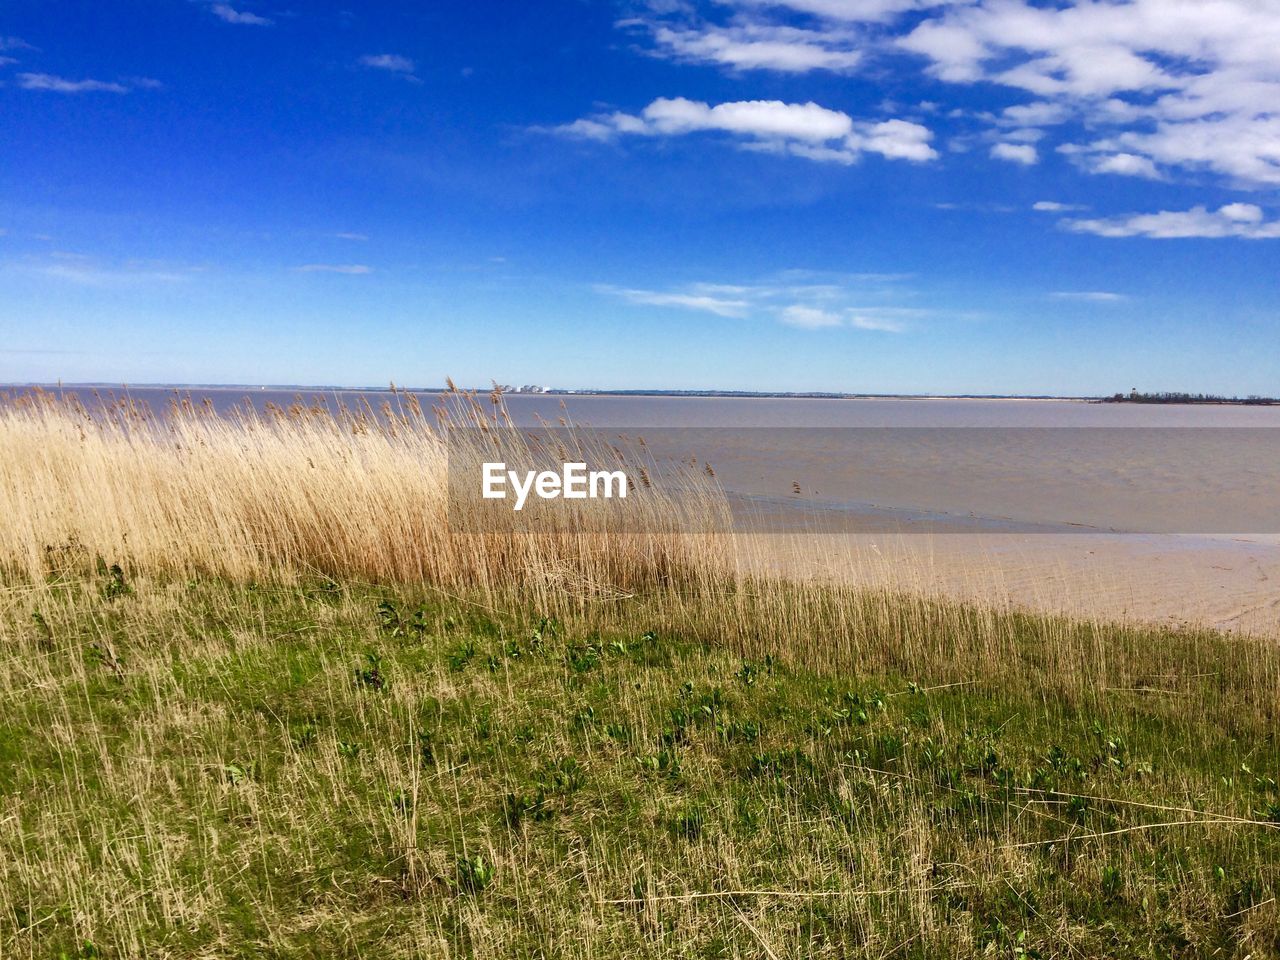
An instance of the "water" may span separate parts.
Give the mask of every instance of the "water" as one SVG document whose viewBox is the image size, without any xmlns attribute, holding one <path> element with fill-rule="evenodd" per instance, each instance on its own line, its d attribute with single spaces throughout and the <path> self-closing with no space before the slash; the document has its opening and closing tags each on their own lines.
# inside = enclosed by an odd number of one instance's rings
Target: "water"
<svg viewBox="0 0 1280 960">
<path fill-rule="evenodd" d="M 1105 404 L 1074 400 L 968 399 L 899 399 L 895 398 L 847 399 L 556 395 L 508 394 L 507 406 L 517 423 L 532 425 L 542 419 L 553 420 L 568 413 L 577 422 L 598 427 L 1150 427 L 1280 427 L 1280 406 Z M 180 391 L 198 401 L 207 397 L 220 413 L 248 401 L 260 409 L 269 402 L 283 407 L 295 402 L 323 402 L 335 409 L 340 401 L 351 405 L 364 397 L 376 408 L 397 398 L 387 391 L 283 391 L 266 389 L 199 387 Z M 169 388 L 96 389 L 101 396 L 130 397 L 162 410 L 177 393 Z M 441 401 L 442 394 L 416 394 L 425 407 Z M 88 401 L 92 388 L 66 388 Z"/>
<path fill-rule="evenodd" d="M 1280 530 L 1280 418 L 1280 407 L 1102 404 L 1068 400 L 740 398 L 559 395 L 509 395 L 505 401 L 514 420 L 524 427 L 563 420 L 597 429 L 608 438 L 644 439 L 656 458 L 691 458 L 711 464 L 726 491 L 762 506 L 770 515 L 802 506 L 835 526 L 890 520 L 933 530 L 949 518 L 956 529 L 1025 530 L 1271 534 Z M 224 413 L 244 403 L 353 405 L 364 398 L 376 409 L 400 401 L 391 393 L 195 388 L 189 395 Z M 128 396 L 161 411 L 175 395 L 172 389 L 129 389 Z M 439 395 L 419 394 L 424 407 L 443 402 Z"/>
</svg>

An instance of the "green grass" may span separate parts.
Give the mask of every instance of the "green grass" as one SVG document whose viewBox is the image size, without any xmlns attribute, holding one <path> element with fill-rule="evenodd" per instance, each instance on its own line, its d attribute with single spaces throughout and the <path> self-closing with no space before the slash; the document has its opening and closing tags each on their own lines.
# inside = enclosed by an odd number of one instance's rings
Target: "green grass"
<svg viewBox="0 0 1280 960">
<path fill-rule="evenodd" d="M 4 588 L 0 636 L 0 956 L 56 957 L 900 957 L 1280 957 L 1280 750 L 1271 716 L 1252 707 L 1233 722 L 1224 674 L 1071 697 L 1056 676 L 1013 683 L 1011 665 L 953 661 L 915 676 L 872 658 L 867 668 L 784 656 L 786 636 L 735 651 L 698 642 L 638 600 L 626 617 L 575 616 L 562 623 L 515 603 L 496 611 L 442 596 L 328 582 L 293 587 L 137 581 L 109 568 L 95 579 Z M 1189 641 L 1116 630 L 1116 646 Z"/>
</svg>

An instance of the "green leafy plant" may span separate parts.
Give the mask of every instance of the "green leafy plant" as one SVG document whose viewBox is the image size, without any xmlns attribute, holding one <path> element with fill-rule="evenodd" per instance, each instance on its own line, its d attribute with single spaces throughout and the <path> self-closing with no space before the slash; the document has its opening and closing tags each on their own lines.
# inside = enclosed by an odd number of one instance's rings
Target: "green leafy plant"
<svg viewBox="0 0 1280 960">
<path fill-rule="evenodd" d="M 395 602 L 385 599 L 378 604 L 375 612 L 380 628 L 393 637 L 410 637 L 420 639 L 430 631 L 426 611 L 420 607 L 409 613 L 402 612 Z"/>
<path fill-rule="evenodd" d="M 553 617 L 544 616 L 540 620 L 538 628 L 531 634 L 529 641 L 531 648 L 537 649 L 542 646 L 545 641 L 559 636 L 561 631 L 559 621 Z"/>
<path fill-rule="evenodd" d="M 582 673 L 593 669 L 599 664 L 601 657 L 601 649 L 593 643 L 571 647 L 567 652 L 565 660 L 574 672 Z"/>
<path fill-rule="evenodd" d="M 682 759 L 676 751 L 669 749 L 663 749 L 654 753 L 637 756 L 636 761 L 640 768 L 658 775 L 674 778 L 678 777 L 682 770 Z"/>
<path fill-rule="evenodd" d="M 1101 872 L 1101 888 L 1103 896 L 1109 900 L 1115 899 L 1123 889 L 1124 884 L 1123 875 L 1119 867 L 1112 865 L 1105 865 Z"/>
<path fill-rule="evenodd" d="M 473 895 L 480 893 L 489 887 L 494 879 L 494 868 L 480 853 L 475 855 L 461 857 L 457 860 L 455 873 L 457 888 L 461 893 Z"/>
<path fill-rule="evenodd" d="M 120 564 L 114 563 L 108 566 L 102 556 L 97 556 L 96 561 L 98 575 L 105 580 L 102 589 L 102 594 L 105 600 L 112 600 L 131 594 L 132 589 L 126 580 L 124 572 Z"/>
<path fill-rule="evenodd" d="M 502 813 L 505 823 L 512 828 L 518 828 L 527 819 L 538 821 L 549 819 L 552 814 L 547 794 L 542 788 L 531 792 L 508 792 L 502 800 Z"/>
<path fill-rule="evenodd" d="M 315 723 L 311 722 L 307 722 L 298 726 L 294 731 L 292 735 L 292 743 L 296 749 L 304 749 L 310 747 L 315 743 L 318 735 L 318 730 Z"/>
<path fill-rule="evenodd" d="M 386 688 L 386 680 L 382 665 L 382 658 L 377 652 L 367 652 L 364 657 L 365 661 L 364 665 L 355 669 L 356 684 L 362 687 L 380 692 Z"/>
<path fill-rule="evenodd" d="M 744 686 L 753 686 L 761 676 L 768 676 L 773 674 L 774 668 L 774 659 L 772 655 L 767 655 L 759 662 L 748 660 L 743 661 L 735 676 Z"/>
<path fill-rule="evenodd" d="M 456 672 L 464 669 L 475 658 L 477 651 L 476 644 L 472 641 L 468 640 L 457 645 L 448 652 L 447 659 L 450 669 Z"/>
</svg>

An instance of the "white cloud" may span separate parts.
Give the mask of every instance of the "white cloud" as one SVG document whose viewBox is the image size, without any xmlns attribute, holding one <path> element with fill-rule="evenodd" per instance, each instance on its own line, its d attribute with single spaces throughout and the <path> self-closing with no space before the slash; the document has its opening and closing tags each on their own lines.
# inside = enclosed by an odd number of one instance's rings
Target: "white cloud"
<svg viewBox="0 0 1280 960">
<path fill-rule="evenodd" d="M 35 269 L 37 273 L 49 278 L 62 280 L 79 285 L 99 287 L 130 286 L 142 284 L 180 282 L 188 278 L 180 274 L 163 271 L 115 270 L 106 268 L 80 266 L 70 264 L 55 264 Z"/>
<path fill-rule="evenodd" d="M 661 291 L 600 285 L 595 288 L 599 293 L 619 297 L 633 304 L 699 311 L 733 319 L 770 319 L 799 329 L 850 328 L 870 331 L 901 332 L 907 328 L 908 321 L 930 316 L 927 310 L 887 306 L 848 305 L 851 297 L 878 293 L 875 285 L 890 285 L 907 277 L 900 274 L 854 274 L 828 277 L 831 282 L 795 282 L 812 276 L 808 271 L 783 271 L 774 278 L 775 282 L 756 284 L 695 283 L 673 290 Z"/>
<path fill-rule="evenodd" d="M 1031 103 L 1011 106 L 1002 111 L 1000 118 L 1003 124 L 1018 127 L 1037 127 L 1062 123 L 1070 117 L 1072 111 L 1065 104 L 1046 101 L 1036 101 Z"/>
<path fill-rule="evenodd" d="M 990 154 L 993 158 L 1028 166 L 1038 164 L 1039 157 L 1035 145 L 1001 142 L 992 146 Z"/>
<path fill-rule="evenodd" d="M 1201 238 L 1220 238 L 1271 239 L 1280 238 L 1280 220 L 1266 220 L 1262 209 L 1252 204 L 1232 203 L 1212 211 L 1201 205 L 1185 211 L 1162 211 L 1150 214 L 1136 214 L 1120 218 L 1074 219 L 1063 221 L 1063 226 L 1072 231 L 1114 238 L 1135 237 L 1139 236 L 1160 239 Z"/>
<path fill-rule="evenodd" d="M 1004 142 L 1019 144 L 1035 144 L 1044 139 L 1046 135 L 1045 130 L 1034 127 L 1018 127 L 1002 131 L 1000 135 Z"/>
<path fill-rule="evenodd" d="M 844 322 L 842 316 L 833 312 L 805 305 L 796 304 L 783 308 L 778 315 L 782 322 L 788 325 L 806 329 L 817 329 L 841 326 Z"/>
<path fill-rule="evenodd" d="M 237 10 L 226 3 L 215 3 L 210 8 L 212 13 L 224 22 L 242 25 L 254 25 L 263 26 L 272 24 L 273 20 L 245 11 Z"/>
<path fill-rule="evenodd" d="M 63 251 L 54 251 L 45 258 L 14 265 L 16 269 L 48 279 L 85 287 L 116 288 L 178 283 L 191 279 L 196 272 L 192 268 L 157 262 L 132 260 L 112 262 L 105 262 L 91 256 Z"/>
<path fill-rule="evenodd" d="M 823 142 L 848 136 L 852 131 L 852 120 L 847 114 L 824 108 L 812 102 L 797 104 L 778 101 L 743 101 L 723 103 L 714 106 L 682 98 L 661 98 L 652 102 L 643 112 L 643 119 L 658 133 L 671 135 L 703 130 L 718 130 L 765 139 L 791 139 L 813 142 Z"/>
<path fill-rule="evenodd" d="M 926 161 L 938 157 L 929 143 L 933 133 L 923 125 L 897 119 L 878 122 L 856 121 L 847 114 L 810 102 L 801 104 L 776 101 L 737 101 L 714 105 L 679 97 L 655 99 L 637 115 L 617 112 L 582 119 L 554 128 L 554 132 L 585 139 L 606 140 L 625 135 L 652 136 L 678 136 L 701 132 L 720 132 L 735 136 L 745 148 L 787 153 L 818 161 L 852 163 L 864 152 L 877 153 L 887 158 Z"/>
<path fill-rule="evenodd" d="M 952 201 L 942 201 L 931 204 L 935 209 L 950 212 L 956 211 L 973 212 L 984 214 L 1009 214 L 1020 212 L 1021 208 L 1007 204 L 967 201 L 962 202 Z"/>
<path fill-rule="evenodd" d="M 863 312 L 853 312 L 848 317 L 848 325 L 861 330 L 898 333 L 904 331 L 906 327 L 903 321 L 882 314 Z"/>
<path fill-rule="evenodd" d="M 1120 302 L 1128 299 L 1125 295 L 1107 291 L 1056 291 L 1049 294 L 1052 299 L 1081 301 L 1099 303 L 1107 303 Z"/>
<path fill-rule="evenodd" d="M 1038 201 L 1033 204 L 1032 210 L 1042 212 L 1067 212 L 1084 210 L 1086 207 L 1082 205 L 1064 203 L 1056 201 Z"/>
<path fill-rule="evenodd" d="M 1135 176 L 1159 179 L 1161 175 L 1151 160 L 1147 158 L 1127 153 L 1120 153 L 1100 156 L 1091 166 L 1092 171 L 1096 173 L 1109 173 L 1128 176 Z"/>
<path fill-rule="evenodd" d="M 757 70 L 797 73 L 821 70 L 839 73 L 854 72 L 876 48 L 868 31 L 884 25 L 903 13 L 946 5 L 954 0 L 723 0 L 705 5 L 701 15 L 692 3 L 666 3 L 649 0 L 649 15 L 620 20 L 619 27 L 643 29 L 652 40 L 652 54 L 685 62 L 705 63 L 736 71 Z M 797 26 L 796 15 L 807 22 Z"/>
<path fill-rule="evenodd" d="M 585 118 L 551 128 L 537 127 L 533 129 L 557 133 L 573 138 L 606 141 L 614 138 L 619 131 L 613 121 L 614 117 L 623 116 L 618 113 L 610 116 L 593 119 Z"/>
<path fill-rule="evenodd" d="M 860 125 L 858 131 L 859 139 L 850 142 L 861 150 L 877 153 L 891 159 L 903 159 L 920 162 L 936 159 L 938 154 L 929 144 L 933 134 L 927 127 L 914 122 L 897 119 Z"/>
<path fill-rule="evenodd" d="M 903 13 L 943 6 L 955 0 L 722 0 L 730 5 L 745 8 L 778 7 L 831 20 L 858 23 L 886 22 Z"/>
<path fill-rule="evenodd" d="M 366 241 L 369 239 L 367 235 L 360 233 L 343 231 L 345 232 L 337 232 L 332 235 L 334 238 L 352 241 Z"/>
<path fill-rule="evenodd" d="M 13 36 L 0 36 L 0 51 L 23 50 L 35 50 L 33 46 L 20 38 Z"/>
<path fill-rule="evenodd" d="M 363 264 L 306 264 L 295 268 L 295 272 L 308 273 L 330 273 L 350 275 L 364 275 L 372 273 L 372 268 Z"/>
<path fill-rule="evenodd" d="M 713 3 L 650 4 L 650 14 L 623 24 L 644 27 L 655 55 L 735 70 L 883 72 L 906 63 L 950 84 L 994 84 L 1030 99 L 985 118 L 1003 142 L 1031 143 L 1039 132 L 1071 123 L 1086 133 L 1057 134 L 1077 150 L 1072 159 L 1089 172 L 1167 179 L 1177 173 L 1211 173 L 1248 190 L 1280 184 L 1280 0 L 799 0 L 719 0 Z M 828 143 L 814 158 L 849 162 L 848 153 Z"/>
<path fill-rule="evenodd" d="M 722 27 L 711 26 L 691 27 L 651 24 L 650 29 L 657 53 L 683 61 L 710 63 L 736 70 L 770 70 L 788 73 L 801 73 L 817 70 L 845 73 L 853 71 L 861 62 L 864 54 L 856 48 L 858 37 L 846 31 L 813 30 L 781 25 L 747 23 Z"/>
<path fill-rule="evenodd" d="M 93 79 L 71 80 L 54 75 L 43 73 L 20 73 L 18 77 L 19 86 L 27 90 L 31 90 L 71 94 L 90 92 L 108 92 L 120 94 L 128 93 L 130 88 L 122 83 L 103 81 Z"/>
<path fill-rule="evenodd" d="M 1081 167 L 1090 173 L 1140 177 L 1155 180 L 1164 179 L 1162 173 L 1149 158 L 1129 153 L 1091 152 L 1087 149 L 1073 145 L 1065 145 L 1059 148 L 1059 152 L 1068 156 Z"/>
<path fill-rule="evenodd" d="M 1257 205 L 1236 202 L 1219 208 L 1219 214 L 1234 222 L 1250 224 L 1257 224 L 1262 222 L 1264 218 L 1264 213 Z"/>
<path fill-rule="evenodd" d="M 396 54 L 385 53 L 362 56 L 359 60 L 360 64 L 367 67 L 399 73 L 412 74 L 415 69 L 415 62 L 410 58 Z"/>
<path fill-rule="evenodd" d="M 702 294 L 708 294 L 714 296 L 743 297 L 758 297 L 772 294 L 772 288 L 752 285 L 700 282 L 691 285 L 689 289 Z"/>
<path fill-rule="evenodd" d="M 844 327 L 867 331 L 902 333 L 906 328 L 903 321 L 874 309 L 845 309 L 838 312 L 798 304 L 782 308 L 778 318 L 785 324 L 805 329 L 816 329 Z"/>
<path fill-rule="evenodd" d="M 744 300 L 719 297 L 704 293 L 689 292 L 685 293 L 652 291 L 636 289 L 628 289 L 600 286 L 598 291 L 615 295 L 635 304 L 653 306 L 674 307 L 711 313 L 721 317 L 734 318 L 746 317 L 751 304 Z"/>
<path fill-rule="evenodd" d="M 992 82 L 1033 94 L 1039 99 L 1028 110 L 1042 110 L 1044 124 L 1059 123 L 1072 116 L 1115 132 L 1079 147 L 1095 161 L 1087 169 L 1151 177 L 1161 166 L 1213 171 L 1246 186 L 1280 184 L 1280 120 L 1274 106 L 1280 99 L 1280 0 L 1086 0 L 1050 5 L 1024 0 L 976 0 L 947 7 L 896 37 L 898 47 L 927 58 L 931 73 L 953 83 Z"/>
</svg>

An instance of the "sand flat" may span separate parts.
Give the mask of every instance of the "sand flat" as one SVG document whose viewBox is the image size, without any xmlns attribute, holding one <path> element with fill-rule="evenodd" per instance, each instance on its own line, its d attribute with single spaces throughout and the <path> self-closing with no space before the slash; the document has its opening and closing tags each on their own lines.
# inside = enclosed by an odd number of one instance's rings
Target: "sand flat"
<svg viewBox="0 0 1280 960">
<path fill-rule="evenodd" d="M 1280 637 L 1280 543 L 1274 538 L 1221 538 L 1166 535 L 1054 534 L 792 534 L 742 535 L 742 556 L 753 568 L 792 576 L 901 588 L 920 593 L 1114 621 L 1154 623 L 1171 626 L 1202 626 Z"/>
</svg>

